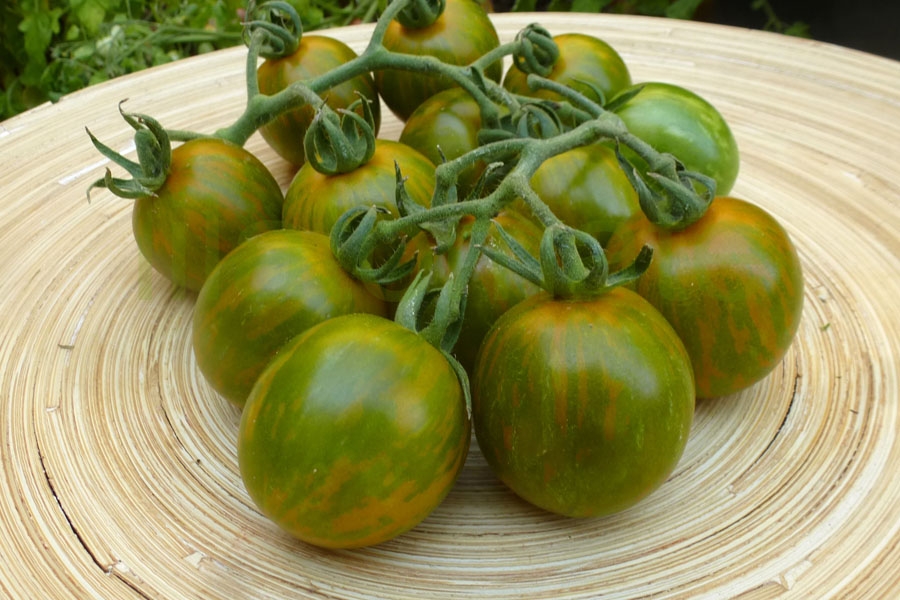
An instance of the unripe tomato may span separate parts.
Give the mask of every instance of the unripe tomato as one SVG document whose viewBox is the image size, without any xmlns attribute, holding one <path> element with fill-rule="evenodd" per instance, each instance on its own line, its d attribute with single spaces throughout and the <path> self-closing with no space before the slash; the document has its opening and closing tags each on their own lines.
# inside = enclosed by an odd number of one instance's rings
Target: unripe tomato
<svg viewBox="0 0 900 600">
<path fill-rule="evenodd" d="M 553 36 L 559 50 L 559 56 L 547 78 L 572 88 L 597 103 L 602 105 L 621 90 L 631 85 L 632 81 L 628 68 L 617 51 L 604 41 L 591 35 L 575 33 L 567 33 Z M 561 95 L 549 90 L 530 90 L 527 81 L 527 75 L 513 64 L 507 72 L 503 80 L 503 87 L 517 94 L 557 101 L 562 100 Z M 603 94 L 603 98 L 599 97 L 591 85 Z"/>
<path fill-rule="evenodd" d="M 706 100 L 690 90 L 667 83 L 650 82 L 635 85 L 642 90 L 621 105 L 612 100 L 613 111 L 620 117 L 631 132 L 660 152 L 670 153 L 683 163 L 688 170 L 699 172 L 716 180 L 716 194 L 724 196 L 730 192 L 737 178 L 740 164 L 739 150 L 736 141 L 728 124 L 718 110 Z M 640 169 L 646 170 L 646 164 L 627 148 L 623 148 L 625 155 Z M 634 90 L 623 90 L 622 96 Z"/>
<path fill-rule="evenodd" d="M 344 43 L 336 39 L 320 35 L 302 35 L 297 51 L 287 57 L 265 60 L 257 70 L 260 93 L 271 95 L 288 87 L 293 83 L 322 75 L 357 57 L 356 53 Z M 261 135 L 280 156 L 297 167 L 305 162 L 304 136 L 315 114 L 316 107 L 306 105 L 282 114 L 260 128 Z M 373 78 L 369 75 L 360 75 L 319 94 L 332 109 L 347 108 L 361 97 L 370 101 L 376 135 L 380 125 L 380 105 Z"/>
<path fill-rule="evenodd" d="M 263 513 L 284 530 L 307 543 L 334 548 L 359 547 L 384 542 L 416 526 L 440 504 L 456 480 L 467 455 L 471 432 L 462 389 L 455 372 L 441 353 L 413 332 L 389 320 L 371 315 L 357 314 L 333 318 L 304 332 L 282 350 L 257 381 L 242 415 L 238 441 L 239 468 L 247 491 Z"/>
<path fill-rule="evenodd" d="M 447 0 L 444 11 L 433 24 L 422 28 L 414 28 L 403 26 L 395 20 L 390 23 L 385 33 L 383 44 L 388 50 L 404 54 L 433 56 L 450 65 L 467 65 L 499 45 L 499 38 L 493 24 L 482 6 L 473 0 Z M 392 69 L 385 69 L 374 72 L 376 87 L 383 100 L 399 119 L 405 121 L 420 104 L 439 91 L 455 86 L 452 80 L 431 74 Z M 502 74 L 502 65 L 499 60 L 485 70 L 485 75 L 498 82 Z"/>
<path fill-rule="evenodd" d="M 604 245 L 618 225 L 641 212 L 637 194 L 621 168 L 613 150 L 602 144 L 593 144 L 588 146 L 578 147 L 548 159 L 537 170 L 531 180 L 531 187 L 541 199 L 562 222 L 590 234 Z"/>
<path fill-rule="evenodd" d="M 685 344 L 693 365 L 698 397 L 710 398 L 727 395 L 748 387 L 763 378 L 780 362 L 790 345 L 799 326 L 803 302 L 803 280 L 800 259 L 786 231 L 770 214 L 752 203 L 731 197 L 719 197 L 714 200 L 701 219 L 683 230 L 671 231 L 654 226 L 642 215 L 623 224 L 608 241 L 607 254 L 611 269 L 620 268 L 632 261 L 642 246 L 649 245 L 653 250 L 653 258 L 647 271 L 633 284 L 633 288 L 655 306 L 673 326 Z"/>
<path fill-rule="evenodd" d="M 694 389 L 689 358 L 676 333 L 654 307 L 630 290 L 617 288 L 594 298 L 562 300 L 543 293 L 530 297 L 500 317 L 484 339 L 472 380 L 473 422 L 478 443 L 491 469 L 513 492 L 539 507 L 565 516 L 586 517 L 610 514 L 632 506 L 660 486 L 677 465 L 687 441 L 694 411 Z"/>
<path fill-rule="evenodd" d="M 280 228 L 283 196 L 277 181 L 263 163 L 241 146 L 215 138 L 203 138 L 186 142 L 172 149 L 170 168 L 165 181 L 153 196 L 145 196 L 135 200 L 132 217 L 133 232 L 140 252 L 156 270 L 177 285 L 196 291 L 200 289 L 209 274 L 223 257 L 244 240 L 266 230 Z"/>
<path fill-rule="evenodd" d="M 493 324 L 501 315 L 526 298 L 537 293 L 541 289 L 517 274 L 482 255 L 477 262 L 468 286 L 465 312 L 458 339 L 453 352 L 459 362 L 470 372 L 475 363 L 475 356 L 484 336 Z M 422 234 L 413 239 L 407 251 L 419 251 L 418 269 L 433 272 L 431 284 L 436 287 L 444 284 L 451 273 L 458 273 L 471 246 L 470 240 L 474 217 L 464 217 L 457 228 L 456 242 L 445 254 L 435 255 L 428 246 L 429 236 Z M 506 210 L 492 219 L 534 256 L 538 254 L 542 230 L 527 217 L 514 210 Z M 497 251 L 510 254 L 509 248 L 493 227 L 484 244 Z"/>
<path fill-rule="evenodd" d="M 426 157 L 404 144 L 378 138 L 374 156 L 366 163 L 354 170 L 344 174 L 326 175 L 315 170 L 310 163 L 305 163 L 295 175 L 286 193 L 283 209 L 284 228 L 309 230 L 329 234 L 334 224 L 346 211 L 356 207 L 380 206 L 397 216 L 395 160 L 399 165 L 402 175 L 406 178 L 405 187 L 411 198 L 422 205 L 429 206 L 435 183 L 434 166 Z"/>
<path fill-rule="evenodd" d="M 436 165 L 440 165 L 444 159 L 450 161 L 478 147 L 478 133 L 482 125 L 480 110 L 477 103 L 468 92 L 461 88 L 451 88 L 437 93 L 420 104 L 407 120 L 398 140 L 419 151 Z M 464 198 L 474 186 L 486 167 L 484 162 L 480 161 L 461 173 L 457 182 L 457 191 L 460 198 Z"/>
<path fill-rule="evenodd" d="M 213 271 L 199 292 L 193 315 L 192 341 L 194 354 L 200 371 L 216 391 L 237 406 L 242 407 L 256 379 L 277 352 L 290 340 L 310 327 L 335 316 L 359 312 L 386 315 L 388 311 L 384 302 L 370 294 L 362 283 L 350 277 L 339 265 L 331 253 L 329 239 L 320 233 L 294 230 L 275 230 L 258 235 L 243 243 L 225 257 Z"/>
</svg>

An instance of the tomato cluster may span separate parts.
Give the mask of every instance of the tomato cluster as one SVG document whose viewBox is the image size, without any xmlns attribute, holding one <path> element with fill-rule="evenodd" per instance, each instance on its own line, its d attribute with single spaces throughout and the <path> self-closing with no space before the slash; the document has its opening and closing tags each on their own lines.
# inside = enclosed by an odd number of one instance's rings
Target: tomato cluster
<svg viewBox="0 0 900 600">
<path fill-rule="evenodd" d="M 137 245 L 154 267 L 177 284 L 198 290 L 192 330 L 195 364 L 216 392 L 241 408 L 238 461 L 247 492 L 265 515 L 299 540 L 326 547 L 357 547 L 384 542 L 417 525 L 439 505 L 458 479 L 473 435 L 495 475 L 520 497 L 551 512 L 576 517 L 600 516 L 629 508 L 663 484 L 677 464 L 688 440 L 696 399 L 732 394 L 761 380 L 779 363 L 797 331 L 804 296 L 800 260 L 786 232 L 772 216 L 750 202 L 727 196 L 738 174 L 739 156 L 731 129 L 714 106 L 685 88 L 656 82 L 634 82 L 622 57 L 602 39 L 582 34 L 554 35 L 531 25 L 508 47 L 500 44 L 490 20 L 475 0 L 395 0 L 412 10 L 389 12 L 379 23 L 381 42 L 361 56 L 325 36 L 309 37 L 255 69 L 259 95 L 224 139 L 250 122 L 297 172 L 283 196 L 263 164 L 235 143 L 198 135 L 166 154 L 168 135 L 149 117 L 126 114 L 146 163 L 140 169 L 94 140 L 99 149 L 133 174 L 133 182 L 107 177 L 95 184 L 134 198 Z M 380 99 L 405 123 L 398 142 L 377 138 Z M 252 111 L 269 99 L 275 104 L 265 119 Z M 257 36 L 250 35 L 250 64 L 255 65 Z M 501 58 L 511 53 L 514 64 L 501 74 Z M 328 100 L 311 107 L 318 92 Z"/>
</svg>

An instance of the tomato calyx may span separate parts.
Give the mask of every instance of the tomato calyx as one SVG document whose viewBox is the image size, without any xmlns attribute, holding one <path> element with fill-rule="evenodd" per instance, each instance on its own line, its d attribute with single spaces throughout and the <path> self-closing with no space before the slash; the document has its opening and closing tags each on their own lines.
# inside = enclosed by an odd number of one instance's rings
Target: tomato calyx
<svg viewBox="0 0 900 600">
<path fill-rule="evenodd" d="M 456 237 L 456 228 L 460 216 L 448 216 L 447 218 L 418 222 L 418 228 L 428 233 L 436 243 L 435 252 L 439 254 L 446 252 L 454 244 Z M 426 213 L 428 209 L 412 199 L 405 187 L 405 179 L 402 175 L 399 165 L 395 161 L 396 183 L 396 192 L 395 201 L 401 218 Z M 431 205 L 435 207 L 445 204 L 456 202 L 455 187 L 454 181 L 444 193 L 435 193 Z"/>
<path fill-rule="evenodd" d="M 375 120 L 370 103 L 367 99 L 361 97 L 348 108 L 335 111 L 323 102 L 317 110 L 304 138 L 304 147 L 306 159 L 317 172 L 327 175 L 333 175 L 353 171 L 370 160 L 375 152 Z M 363 110 L 363 115 L 357 114 L 356 109 L 361 106 Z"/>
<path fill-rule="evenodd" d="M 549 75 L 559 56 L 559 48 L 549 31 L 539 24 L 533 22 L 518 32 L 515 38 L 519 45 L 518 50 L 512 56 L 515 67 L 527 74 L 535 74 L 543 76 Z"/>
<path fill-rule="evenodd" d="M 714 179 L 698 172 L 687 170 L 682 163 L 670 154 L 658 153 L 640 140 L 629 134 L 631 148 L 641 153 L 650 166 L 648 171 L 644 176 L 623 154 L 617 137 L 615 151 L 617 159 L 629 181 L 636 191 L 641 208 L 648 220 L 660 227 L 673 230 L 684 229 L 699 220 L 705 213 L 716 194 L 716 183 Z M 698 194 L 697 187 L 701 188 Z"/>
<path fill-rule="evenodd" d="M 439 17 L 443 14 L 446 6 L 446 0 L 411 0 L 395 15 L 395 20 L 403 26 L 412 29 L 422 29 L 430 26 L 436 22 Z"/>
<path fill-rule="evenodd" d="M 464 395 L 467 415 L 471 420 L 472 410 L 472 402 L 469 379 L 466 370 L 451 353 L 459 337 L 465 312 L 467 286 L 450 274 L 446 282 L 439 288 L 429 288 L 432 273 L 427 271 L 419 271 L 399 302 L 395 314 L 394 321 L 418 335 L 440 351 L 455 373 Z M 478 250 L 470 251 L 470 255 L 481 255 Z M 468 278 L 464 276 L 462 280 L 467 282 Z"/>
<path fill-rule="evenodd" d="M 340 217 L 332 228 L 330 236 L 331 252 L 344 271 L 360 281 L 380 285 L 387 285 L 409 278 L 417 262 L 415 255 L 411 260 L 403 261 L 406 244 L 406 237 L 399 238 L 386 253 L 388 257 L 382 261 L 377 261 L 372 257 L 380 247 L 378 238 L 373 234 L 379 218 L 390 214 L 386 209 L 376 206 L 364 207 L 360 206 L 349 210 Z"/>
<path fill-rule="evenodd" d="M 584 232 L 559 223 L 546 227 L 540 243 L 539 258 L 535 258 L 513 237 L 506 232 L 498 223 L 494 223 L 501 237 L 513 253 L 512 257 L 486 245 L 480 250 L 489 258 L 544 289 L 557 298 L 573 298 L 597 296 L 619 286 L 625 285 L 637 279 L 649 266 L 652 256 L 652 248 L 644 246 L 631 264 L 613 273 L 609 273 L 609 265 L 601 245 L 595 238 Z"/>
<path fill-rule="evenodd" d="M 127 172 L 132 179 L 117 178 L 112 176 L 111 170 L 107 168 L 104 177 L 97 180 L 90 185 L 87 191 L 88 201 L 93 188 L 106 188 L 119 197 L 133 199 L 151 196 L 165 183 L 171 162 L 171 154 L 172 150 L 170 136 L 160 123 L 148 115 L 127 113 L 122 108 L 123 100 L 118 106 L 120 114 L 135 131 L 134 140 L 138 161 L 132 161 L 101 142 L 86 128 L 87 133 L 96 149 L 104 156 Z"/>
<path fill-rule="evenodd" d="M 279 0 L 274 0 L 257 4 L 252 0 L 249 5 L 247 13 L 248 19 L 244 24 L 243 34 L 245 43 L 256 55 L 268 59 L 282 58 L 290 55 L 297 51 L 303 30 L 301 20 L 296 10 L 287 2 Z"/>
</svg>

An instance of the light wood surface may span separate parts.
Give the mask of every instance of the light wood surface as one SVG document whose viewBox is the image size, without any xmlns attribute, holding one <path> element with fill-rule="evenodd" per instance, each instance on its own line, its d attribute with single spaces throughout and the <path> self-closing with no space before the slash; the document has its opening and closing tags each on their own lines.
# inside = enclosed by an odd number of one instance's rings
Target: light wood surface
<svg viewBox="0 0 900 600">
<path fill-rule="evenodd" d="M 636 80 L 663 80 L 694 89 L 719 108 L 733 128 L 744 159 L 734 194 L 760 204 L 783 222 L 799 248 L 806 277 L 805 312 L 797 340 L 780 366 L 765 381 L 738 395 L 700 404 L 686 453 L 669 482 L 637 507 L 607 519 L 573 520 L 551 516 L 520 502 L 493 478 L 476 447 L 447 501 L 419 527 L 389 543 L 357 551 L 322 551 L 288 539 L 255 510 L 240 481 L 234 452 L 238 413 L 207 387 L 193 361 L 189 337 L 192 298 L 150 271 L 139 255 L 130 230 L 130 203 L 101 190 L 87 203 L 84 189 L 107 165 L 89 143 L 85 126 L 115 149 L 129 149 L 132 133 L 115 108 L 126 97 L 128 111 L 152 113 L 167 127 L 212 131 L 234 119 L 243 107 L 243 48 L 223 51 L 108 82 L 0 123 L 0 598 L 26 599 L 497 598 L 896 598 L 900 590 L 900 470 L 898 366 L 900 353 L 900 63 L 830 45 L 726 27 L 648 18 L 541 14 L 498 16 L 495 21 L 504 40 L 535 19 L 554 33 L 581 31 L 603 37 L 621 52 Z M 292 173 L 256 135 L 248 144 L 287 185 Z M 371 29 L 361 26 L 329 32 L 361 50 Z M 387 120 L 383 137 L 399 136 L 399 123 Z"/>
</svg>

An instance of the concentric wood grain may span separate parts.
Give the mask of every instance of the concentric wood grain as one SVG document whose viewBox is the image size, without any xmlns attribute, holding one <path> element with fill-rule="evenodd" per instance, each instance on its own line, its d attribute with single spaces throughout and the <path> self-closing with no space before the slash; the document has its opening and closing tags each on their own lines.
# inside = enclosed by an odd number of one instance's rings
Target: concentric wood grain
<svg viewBox="0 0 900 600">
<path fill-rule="evenodd" d="M 538 19 L 554 33 L 579 30 L 603 37 L 621 52 L 637 80 L 663 80 L 690 87 L 714 103 L 731 124 L 744 158 L 734 194 L 759 203 L 782 221 L 798 245 L 806 277 L 805 312 L 797 340 L 781 365 L 766 380 L 741 394 L 700 404 L 686 453 L 671 480 L 637 507 L 608 519 L 572 520 L 548 515 L 519 501 L 493 479 L 476 447 L 447 502 L 420 526 L 390 543 L 358 551 L 322 551 L 287 539 L 256 511 L 241 485 L 234 454 L 238 412 L 208 388 L 192 360 L 189 336 L 192 297 L 161 280 L 140 258 L 130 230 L 130 203 L 101 190 L 86 201 L 85 188 L 107 165 L 88 143 L 85 126 L 117 150 L 130 148 L 130 130 L 117 114 L 116 103 L 128 97 L 127 110 L 151 113 L 168 127 L 213 131 L 238 116 L 243 100 L 243 49 L 213 53 L 97 86 L 0 123 L 0 597 L 17 599 L 496 598 L 895 598 L 900 588 L 900 469 L 898 366 L 900 362 L 900 63 L 833 46 L 731 28 L 648 18 L 541 14 L 497 16 L 501 37 L 508 39 L 527 23 Z M 256 135 L 249 144 L 286 185 L 292 175 Z M 366 43 L 369 26 L 332 31 L 359 50 Z M 388 119 L 382 135 L 397 138 L 401 126 Z"/>
</svg>

